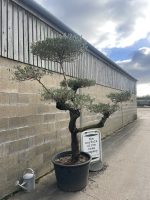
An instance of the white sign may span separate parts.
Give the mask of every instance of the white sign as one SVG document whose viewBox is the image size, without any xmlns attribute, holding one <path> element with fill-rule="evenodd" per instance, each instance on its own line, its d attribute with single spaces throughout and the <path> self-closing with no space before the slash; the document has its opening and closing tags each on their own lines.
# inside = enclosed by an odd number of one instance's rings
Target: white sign
<svg viewBox="0 0 150 200">
<path fill-rule="evenodd" d="M 92 162 L 94 162 L 98 160 L 102 160 L 102 150 L 101 137 L 101 133 L 97 130 L 88 130 L 84 132 L 81 135 L 81 151 L 89 153 L 92 157 Z"/>
</svg>

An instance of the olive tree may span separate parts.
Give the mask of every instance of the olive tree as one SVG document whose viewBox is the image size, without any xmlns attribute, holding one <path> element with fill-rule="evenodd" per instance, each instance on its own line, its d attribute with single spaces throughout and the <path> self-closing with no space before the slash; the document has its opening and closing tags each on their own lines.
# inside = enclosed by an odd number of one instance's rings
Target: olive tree
<svg viewBox="0 0 150 200">
<path fill-rule="evenodd" d="M 47 73 L 52 73 L 44 69 L 31 66 L 22 67 L 17 65 L 15 72 L 15 78 L 19 81 L 32 80 L 36 80 L 42 85 L 43 89 L 42 96 L 44 100 L 52 100 L 56 102 L 56 108 L 64 111 L 68 111 L 70 118 L 68 127 L 71 134 L 71 140 L 72 164 L 78 161 L 80 153 L 78 138 L 78 133 L 93 128 L 102 128 L 109 117 L 112 114 L 118 109 L 118 102 L 122 101 L 126 101 L 130 99 L 130 93 L 125 92 L 128 97 L 124 96 L 124 92 L 116 94 L 111 94 L 107 97 L 113 101 L 109 104 L 99 103 L 96 104 L 94 100 L 88 95 L 78 93 L 78 89 L 95 85 L 95 81 L 86 79 L 67 79 L 64 69 L 64 62 L 72 62 L 79 58 L 79 55 L 83 54 L 87 50 L 87 45 L 85 41 L 81 37 L 72 35 L 63 35 L 56 38 L 47 38 L 46 40 L 37 42 L 32 45 L 32 50 L 33 54 L 38 56 L 42 59 L 44 59 L 59 63 L 63 74 L 64 80 L 60 84 L 60 88 L 51 88 L 46 85 L 42 82 L 42 77 Z M 86 109 L 97 114 L 102 115 L 98 123 L 82 127 L 77 127 L 76 123 L 81 114 L 81 109 Z"/>
</svg>

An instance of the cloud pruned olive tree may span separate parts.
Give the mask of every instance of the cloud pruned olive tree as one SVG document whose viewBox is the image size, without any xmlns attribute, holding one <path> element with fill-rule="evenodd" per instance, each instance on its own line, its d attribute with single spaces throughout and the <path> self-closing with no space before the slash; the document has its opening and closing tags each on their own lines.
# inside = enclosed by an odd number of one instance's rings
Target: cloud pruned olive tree
<svg viewBox="0 0 150 200">
<path fill-rule="evenodd" d="M 88 95 L 77 93 L 78 89 L 95 85 L 95 81 L 86 79 L 67 79 L 64 69 L 64 62 L 72 62 L 76 60 L 82 54 L 86 51 L 87 47 L 86 43 L 81 37 L 72 35 L 67 35 L 65 34 L 56 38 L 47 38 L 46 40 L 37 42 L 32 45 L 32 50 L 33 54 L 38 56 L 42 59 L 46 59 L 55 62 L 59 63 L 64 79 L 60 84 L 60 88 L 51 88 L 51 89 L 42 82 L 42 77 L 47 73 L 52 73 L 44 69 L 31 66 L 22 67 L 17 65 L 15 72 L 14 71 L 15 77 L 18 81 L 32 80 L 36 80 L 43 86 L 43 91 L 42 95 L 44 100 L 54 100 L 56 103 L 56 108 L 65 111 L 69 111 L 70 118 L 68 127 L 71 134 L 71 148 L 72 156 L 71 163 L 74 163 L 78 161 L 80 153 L 78 138 L 78 133 L 84 131 L 88 129 L 97 128 L 102 128 L 107 120 L 111 114 L 115 112 L 118 108 L 118 102 L 120 102 L 119 98 L 123 97 L 124 91 L 117 96 L 114 92 L 114 94 L 110 94 L 109 98 L 113 101 L 111 104 L 98 103 L 98 104 L 94 103 L 94 99 L 93 99 Z M 81 114 L 81 109 L 86 109 L 92 112 L 102 115 L 102 116 L 99 122 L 88 126 L 78 128 L 76 124 L 77 120 Z M 120 100 L 122 101 L 126 101 L 130 99 L 130 92 L 126 93 L 128 97 Z"/>
</svg>

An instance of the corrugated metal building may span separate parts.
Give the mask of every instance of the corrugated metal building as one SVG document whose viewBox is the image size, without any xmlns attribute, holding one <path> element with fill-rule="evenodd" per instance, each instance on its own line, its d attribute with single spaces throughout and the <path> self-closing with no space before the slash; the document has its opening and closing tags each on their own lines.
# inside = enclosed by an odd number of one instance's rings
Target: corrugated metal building
<svg viewBox="0 0 150 200">
<path fill-rule="evenodd" d="M 38 40 L 43 40 L 49 37 L 56 37 L 60 34 L 65 33 L 74 33 L 73 31 L 59 21 L 53 16 L 37 4 L 32 1 L 28 0 L 23 0 L 19 1 L 15 0 L 5 1 L 7 0 L 2 0 L 0 6 L 1 11 L 0 16 L 1 20 L 0 33 L 1 40 L 0 41 L 0 54 L 1 56 L 21 62 L 41 67 L 45 67 L 56 72 L 60 72 L 60 67 L 53 63 L 41 61 L 37 56 L 33 56 L 30 50 L 30 45 L 34 42 Z M 106 57 L 91 45 L 89 44 L 88 52 L 76 63 L 74 63 L 72 67 L 66 66 L 66 71 L 67 75 L 75 77 L 83 76 L 87 78 L 94 79 L 96 80 L 97 84 L 100 84 L 118 89 L 135 91 L 136 80 L 120 68 L 113 62 Z"/>
<path fill-rule="evenodd" d="M 22 171 L 27 167 L 32 167 L 36 170 L 37 178 L 48 172 L 52 167 L 49 168 L 49 160 L 52 154 L 69 146 L 68 132 L 67 128 L 68 120 L 68 114 L 55 109 L 55 105 L 41 102 L 39 91 L 39 86 L 35 83 L 28 82 L 20 84 L 12 80 L 12 72 L 14 66 L 20 64 L 28 64 L 49 69 L 54 72 L 54 76 L 49 78 L 46 77 L 44 81 L 52 86 L 56 86 L 62 78 L 59 64 L 48 61 L 42 61 L 39 57 L 35 56 L 31 53 L 30 47 L 32 43 L 38 40 L 42 40 L 48 37 L 56 37 L 63 33 L 71 33 L 76 34 L 70 29 L 47 11 L 32 0 L 0 0 L 0 159 L 0 172 L 1 176 L 0 183 L 0 198 L 8 194 L 16 189 L 14 185 L 15 181 L 22 175 Z M 106 102 L 106 94 L 113 92 L 124 90 L 131 91 L 135 96 L 136 92 L 136 79 L 123 70 L 116 64 L 105 56 L 90 44 L 88 44 L 88 51 L 78 60 L 74 63 L 65 65 L 65 71 L 68 76 L 73 77 L 81 77 L 96 80 L 97 84 L 94 89 L 86 89 L 85 92 L 89 93 L 101 101 Z M 104 135 L 109 134 L 134 120 L 136 116 L 136 101 L 134 100 L 123 107 L 123 115 L 119 110 L 102 131 Z M 97 118 L 88 114 L 82 123 L 89 123 Z"/>
</svg>

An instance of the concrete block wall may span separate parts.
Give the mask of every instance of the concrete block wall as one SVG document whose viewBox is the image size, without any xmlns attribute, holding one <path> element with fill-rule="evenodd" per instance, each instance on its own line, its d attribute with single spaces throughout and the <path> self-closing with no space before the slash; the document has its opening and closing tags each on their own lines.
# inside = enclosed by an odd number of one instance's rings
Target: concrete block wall
<svg viewBox="0 0 150 200">
<path fill-rule="evenodd" d="M 52 164 L 50 160 L 52 155 L 55 153 L 70 147 L 70 135 L 67 128 L 69 116 L 67 112 L 60 111 L 55 108 L 55 103 L 45 102 L 41 101 L 40 93 L 41 87 L 34 81 L 28 81 L 19 83 L 12 79 L 12 74 L 14 67 L 19 64 L 14 61 L 3 58 L 0 58 L 0 178 L 0 199 L 16 190 L 15 184 L 16 180 L 22 178 L 23 171 L 29 167 L 34 168 L 37 178 L 42 176 L 52 170 L 53 168 Z M 120 111 L 117 111 L 111 119 L 109 119 L 104 129 L 102 129 L 103 137 L 122 127 L 121 116 Z M 116 90 L 98 85 L 84 90 L 85 93 L 89 93 L 103 102 L 107 101 L 105 95 Z M 133 120 L 136 113 L 136 106 L 135 102 L 129 103 L 127 105 L 123 105 L 124 115 L 124 125 Z M 54 74 L 51 76 L 46 76 L 43 81 L 50 87 L 56 87 L 63 78 L 62 75 Z M 96 122 L 98 116 L 87 112 L 85 114 L 83 121 L 83 125 L 88 124 L 94 121 Z"/>
</svg>

